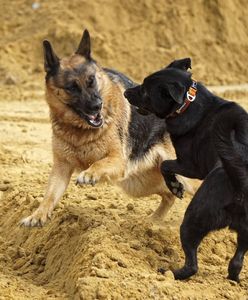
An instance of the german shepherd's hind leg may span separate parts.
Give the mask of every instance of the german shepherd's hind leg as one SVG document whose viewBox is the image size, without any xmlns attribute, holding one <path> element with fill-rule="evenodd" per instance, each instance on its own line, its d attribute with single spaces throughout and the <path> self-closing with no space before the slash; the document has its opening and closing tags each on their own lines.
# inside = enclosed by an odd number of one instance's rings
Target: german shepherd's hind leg
<svg viewBox="0 0 248 300">
<path fill-rule="evenodd" d="M 246 251 L 247 253 L 248 247 L 248 232 L 246 232 L 246 235 L 244 235 L 240 233 L 238 233 L 237 244 L 237 248 L 235 253 L 229 264 L 228 271 L 228 279 L 238 282 L 239 282 L 239 275 L 243 266 L 243 262 Z"/>
<path fill-rule="evenodd" d="M 71 167 L 67 164 L 63 162 L 55 162 L 50 175 L 49 178 L 48 184 L 44 198 L 39 207 L 29 216 L 25 218 L 20 221 L 20 225 L 28 227 L 41 227 L 46 223 L 47 219 L 51 218 L 52 211 L 62 196 L 68 185 L 73 171 Z"/>
<path fill-rule="evenodd" d="M 161 195 L 162 198 L 159 206 L 155 211 L 149 218 L 154 222 L 159 222 L 163 221 L 168 212 L 173 205 L 175 201 L 175 197 L 170 192 L 161 194 Z"/>
<path fill-rule="evenodd" d="M 175 182 L 176 184 L 174 188 L 178 187 L 176 195 L 166 188 L 164 185 L 164 179 L 160 180 L 162 181 L 163 188 L 164 187 L 163 192 L 159 193 L 158 193 L 162 198 L 159 206 L 156 210 L 149 218 L 153 221 L 158 221 L 160 222 L 164 220 L 168 212 L 173 205 L 175 201 L 175 197 L 179 198 L 181 199 L 183 195 L 184 189 L 186 190 L 189 195 L 193 196 L 198 188 L 199 184 L 199 182 L 194 182 L 190 179 L 181 176 L 177 176 L 177 177 L 173 174 L 175 178 Z"/>
</svg>

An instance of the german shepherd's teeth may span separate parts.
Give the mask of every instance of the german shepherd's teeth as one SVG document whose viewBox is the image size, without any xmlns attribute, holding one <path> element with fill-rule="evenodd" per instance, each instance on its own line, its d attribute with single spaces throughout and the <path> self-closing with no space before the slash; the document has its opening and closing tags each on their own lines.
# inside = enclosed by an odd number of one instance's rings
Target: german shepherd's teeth
<svg viewBox="0 0 248 300">
<path fill-rule="evenodd" d="M 97 126 L 97 127 L 102 125 L 103 123 L 103 118 L 101 116 L 97 115 L 94 119 L 89 119 L 89 121 L 93 126 Z"/>
</svg>

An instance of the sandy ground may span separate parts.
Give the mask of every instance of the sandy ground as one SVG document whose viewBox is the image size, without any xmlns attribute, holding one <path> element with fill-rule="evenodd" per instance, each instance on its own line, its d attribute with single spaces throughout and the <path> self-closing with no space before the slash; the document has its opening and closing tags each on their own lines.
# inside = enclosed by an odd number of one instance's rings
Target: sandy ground
<svg viewBox="0 0 248 300">
<path fill-rule="evenodd" d="M 20 0 L 6 1 L 0 0 L 0 196 L 0 299 L 87 299 L 171 299 L 175 300 L 188 299 L 248 299 L 248 260 L 246 256 L 241 277 L 241 284 L 226 280 L 228 262 L 234 253 L 236 235 L 226 230 L 210 234 L 199 248 L 199 273 L 191 279 L 183 282 L 175 281 L 169 271 L 164 277 L 156 272 L 158 267 L 170 268 L 181 266 L 184 259 L 179 239 L 179 227 L 190 199 L 178 200 L 163 223 L 151 224 L 146 217 L 158 206 L 160 200 L 156 196 L 138 199 L 128 197 L 115 187 L 106 185 L 80 188 L 75 185 L 75 174 L 66 193 L 54 213 L 52 219 L 43 229 L 20 228 L 17 222 L 36 208 L 42 199 L 52 162 L 51 147 L 51 133 L 48 109 L 44 100 L 44 79 L 41 41 L 45 38 L 51 40 L 59 56 L 71 53 L 76 48 L 83 29 L 87 27 L 93 36 L 93 54 L 102 65 L 118 69 L 139 82 L 147 74 L 162 67 L 173 59 L 188 56 L 192 56 L 194 77 L 212 86 L 213 90 L 227 98 L 236 100 L 248 110 L 247 95 L 248 68 L 246 63 L 248 47 L 247 33 L 248 21 L 248 7 L 245 0 L 230 0 L 192 1 L 182 0 L 172 1 L 132 0 L 122 1 L 104 0 L 92 1 L 78 0 L 38 1 Z M 227 88 L 222 84 L 230 84 Z"/>
<path fill-rule="evenodd" d="M 235 242 L 235 235 L 225 230 L 211 234 L 202 244 L 199 251 L 199 273 L 188 281 L 182 282 L 175 281 L 169 271 L 165 276 L 159 275 L 156 271 L 161 265 L 167 269 L 181 265 L 184 262 L 179 240 L 179 226 L 189 199 L 178 200 L 163 224 L 155 225 L 148 222 L 147 217 L 158 205 L 159 200 L 156 196 L 147 198 L 135 199 L 128 197 L 115 187 L 104 185 L 81 188 L 75 187 L 75 176 L 72 180 L 68 190 L 56 210 L 51 221 L 44 228 L 38 229 L 19 228 L 18 222 L 38 205 L 42 198 L 51 165 L 51 134 L 47 107 L 44 101 L 0 101 L 0 129 L 1 135 L 0 158 L 1 165 L 0 204 L 0 299 L 171 299 L 248 299 L 248 261 L 246 257 L 240 285 L 226 279 L 228 261 L 234 252 Z M 239 102 L 248 105 L 240 99 Z M 43 97 L 41 91 L 39 97 Z"/>
</svg>

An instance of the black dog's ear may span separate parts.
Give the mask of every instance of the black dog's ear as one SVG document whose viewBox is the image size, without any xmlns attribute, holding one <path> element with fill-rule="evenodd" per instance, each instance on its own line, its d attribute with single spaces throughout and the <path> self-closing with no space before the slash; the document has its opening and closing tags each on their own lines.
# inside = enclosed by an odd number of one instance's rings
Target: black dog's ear
<svg viewBox="0 0 248 300">
<path fill-rule="evenodd" d="M 190 67 L 191 70 L 191 59 L 189 58 L 183 58 L 185 59 L 175 60 L 166 67 L 167 68 L 176 68 L 187 71 Z"/>
<path fill-rule="evenodd" d="M 77 50 L 75 53 L 84 56 L 87 60 L 91 60 L 91 41 L 89 32 L 86 28 L 83 33 L 83 35 Z"/>
<path fill-rule="evenodd" d="M 175 82 L 173 83 L 168 83 L 166 84 L 167 90 L 172 98 L 174 99 L 174 101 L 180 104 L 182 104 L 184 100 L 184 96 L 186 91 L 186 88 L 182 85 L 179 83 Z"/>
<path fill-rule="evenodd" d="M 43 43 L 44 61 L 44 66 L 45 72 L 50 73 L 54 73 L 58 70 L 59 66 L 59 59 L 53 50 L 53 49 L 49 41 L 48 40 L 44 40 Z"/>
</svg>

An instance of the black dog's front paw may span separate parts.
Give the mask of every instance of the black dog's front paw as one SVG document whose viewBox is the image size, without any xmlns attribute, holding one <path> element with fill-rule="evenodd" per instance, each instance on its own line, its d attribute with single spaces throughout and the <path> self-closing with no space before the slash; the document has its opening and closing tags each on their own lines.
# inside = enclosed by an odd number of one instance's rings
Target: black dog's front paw
<svg viewBox="0 0 248 300">
<path fill-rule="evenodd" d="M 184 192 L 184 188 L 183 184 L 178 181 L 173 181 L 171 182 L 170 183 L 170 190 L 174 195 L 180 199 L 184 198 L 183 197 Z"/>
<path fill-rule="evenodd" d="M 182 183 L 179 182 L 174 174 L 172 175 L 168 175 L 164 176 L 165 181 L 168 188 L 172 193 L 174 195 L 178 198 L 181 199 L 183 198 L 184 191 L 184 187 Z"/>
</svg>

